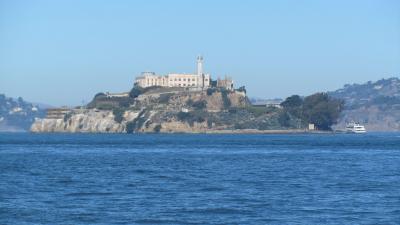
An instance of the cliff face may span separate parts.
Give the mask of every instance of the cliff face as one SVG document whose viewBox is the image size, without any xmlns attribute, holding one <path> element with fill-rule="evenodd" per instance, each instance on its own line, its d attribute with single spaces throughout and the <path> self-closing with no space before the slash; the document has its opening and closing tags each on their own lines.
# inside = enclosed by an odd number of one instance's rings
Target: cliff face
<svg viewBox="0 0 400 225">
<path fill-rule="evenodd" d="M 112 111 L 86 110 L 73 110 L 63 118 L 57 119 L 52 119 L 46 118 L 42 119 L 38 119 L 32 124 L 31 129 L 32 132 L 91 132 L 104 133 L 108 132 L 112 133 L 119 132 L 123 132 L 125 129 L 125 123 L 118 123 L 114 120 L 114 116 Z"/>
<path fill-rule="evenodd" d="M 211 129 L 222 129 L 227 126 L 213 124 L 210 117 L 225 111 L 228 103 L 230 107 L 244 108 L 248 103 L 247 98 L 243 92 L 232 92 L 224 93 L 216 91 L 211 93 L 204 91 L 190 92 L 186 91 L 170 92 L 154 90 L 150 93 L 143 94 L 133 100 L 125 101 L 126 102 L 132 101 L 134 103 L 126 107 L 118 108 L 118 111 L 94 108 L 90 109 L 73 109 L 58 116 L 58 118 L 52 118 L 36 119 L 31 128 L 31 132 L 93 132 L 100 133 L 143 132 L 204 132 Z M 120 98 L 116 99 L 108 98 L 106 99 L 95 99 L 93 105 L 104 105 L 104 103 L 109 103 L 114 107 L 118 102 L 122 102 Z"/>
</svg>

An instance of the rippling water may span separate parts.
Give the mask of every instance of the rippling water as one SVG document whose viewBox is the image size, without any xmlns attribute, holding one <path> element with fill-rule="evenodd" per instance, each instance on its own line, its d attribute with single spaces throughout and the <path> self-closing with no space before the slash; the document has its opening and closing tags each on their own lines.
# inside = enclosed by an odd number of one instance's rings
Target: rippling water
<svg viewBox="0 0 400 225">
<path fill-rule="evenodd" d="M 138 135 L 52 134 L 4 133 L 0 135 L 0 224 L 400 224 L 400 133 L 355 135 Z"/>
</svg>

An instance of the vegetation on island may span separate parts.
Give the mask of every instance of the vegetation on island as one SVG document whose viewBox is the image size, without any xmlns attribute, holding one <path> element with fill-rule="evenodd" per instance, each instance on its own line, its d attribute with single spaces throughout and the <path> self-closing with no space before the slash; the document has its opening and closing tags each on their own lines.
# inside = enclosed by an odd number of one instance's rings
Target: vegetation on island
<svg viewBox="0 0 400 225">
<path fill-rule="evenodd" d="M 113 111 L 114 116 L 114 120 L 119 123 L 121 123 L 123 121 L 124 117 L 123 118 L 125 111 L 125 109 L 123 108 L 114 108 Z"/>
<path fill-rule="evenodd" d="M 293 127 L 302 128 L 307 127 L 308 124 L 314 124 L 318 129 L 323 130 L 330 130 L 332 125 L 336 123 L 338 119 L 343 108 L 344 102 L 341 100 L 330 97 L 327 93 L 318 93 L 305 97 L 304 99 L 297 95 L 289 96 L 285 101 L 281 103 L 283 109 L 279 117 L 279 121 L 282 126 L 289 127 Z"/>
<path fill-rule="evenodd" d="M 290 96 L 286 100 L 282 102 L 281 107 L 267 106 L 262 107 L 251 105 L 249 100 L 245 97 L 240 104 L 232 102 L 232 96 L 238 96 L 233 93 L 240 92 L 247 92 L 244 86 L 234 90 L 230 90 L 218 87 L 211 87 L 205 90 L 203 97 L 199 98 L 202 92 L 198 92 L 198 97 L 194 98 L 197 92 L 191 92 L 182 87 L 178 92 L 176 88 L 168 89 L 170 88 L 155 87 L 143 88 L 134 86 L 125 97 L 115 97 L 102 93 L 96 94 L 93 100 L 88 105 L 89 108 L 96 108 L 102 110 L 111 110 L 114 115 L 114 120 L 119 123 L 125 123 L 127 133 L 131 133 L 152 127 L 154 132 L 160 132 L 165 122 L 174 120 L 186 123 L 193 128 L 196 124 L 201 124 L 205 123 L 209 129 L 256 129 L 260 130 L 279 129 L 303 129 L 307 127 L 309 123 L 314 123 L 319 130 L 329 130 L 338 118 L 343 106 L 343 102 L 328 96 L 326 93 L 319 93 L 305 97 L 304 98 L 297 95 Z M 124 121 L 124 113 L 129 110 L 140 111 L 139 115 L 131 121 Z M 138 96 L 145 95 L 153 97 L 145 97 L 138 101 Z M 211 108 L 220 107 L 219 110 L 208 110 Z M 182 103 L 181 98 L 186 99 Z"/>
<path fill-rule="evenodd" d="M 244 86 L 234 90 L 230 90 L 220 87 L 212 86 L 207 89 L 190 89 L 186 87 L 157 87 L 143 88 L 135 86 L 129 92 L 117 94 L 103 93 L 97 93 L 89 104 L 84 108 L 78 110 L 72 109 L 59 119 L 64 119 L 65 127 L 74 126 L 72 130 L 81 129 L 83 121 L 90 124 L 92 120 L 82 120 L 82 117 L 75 117 L 74 114 L 87 112 L 86 116 L 105 120 L 100 130 L 108 132 L 120 132 L 124 130 L 129 133 L 136 132 L 201 132 L 205 129 L 218 130 L 251 129 L 258 130 L 307 129 L 309 124 L 313 124 L 319 130 L 343 129 L 346 123 L 354 121 L 369 125 L 376 130 L 398 130 L 400 126 L 400 81 L 397 77 L 363 84 L 346 85 L 337 91 L 325 93 L 318 93 L 308 96 L 293 95 L 283 100 L 276 99 L 269 101 L 256 100 L 258 104 L 252 104 L 245 94 L 246 90 Z M 25 104 L 22 99 L 15 100 L 0 95 L 0 104 L 3 100 L 3 112 L 0 118 L 0 125 L 10 125 L 8 118 L 28 115 L 34 112 L 39 115 L 43 112 L 29 104 Z M 99 129 L 97 123 L 95 128 L 85 125 L 86 129 Z M 35 128 L 39 130 L 44 126 L 39 125 Z M 80 121 L 72 122 L 72 120 L 79 118 Z M 109 117 L 111 112 L 114 117 Z M 47 130 L 51 130 L 55 127 L 51 127 Z"/>
</svg>

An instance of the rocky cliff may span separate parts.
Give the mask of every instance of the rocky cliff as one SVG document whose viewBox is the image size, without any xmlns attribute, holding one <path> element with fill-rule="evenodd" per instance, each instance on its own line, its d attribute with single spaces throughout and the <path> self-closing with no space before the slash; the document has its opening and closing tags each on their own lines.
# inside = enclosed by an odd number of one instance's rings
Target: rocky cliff
<svg viewBox="0 0 400 225">
<path fill-rule="evenodd" d="M 100 133 L 111 132 L 113 133 L 118 132 L 122 132 L 126 129 L 123 123 L 118 123 L 114 120 L 114 116 L 112 111 L 106 110 L 99 111 L 94 109 L 86 110 L 77 110 L 72 110 L 62 118 L 48 118 L 38 119 L 32 124 L 31 129 L 32 132 L 95 132 Z"/>
<path fill-rule="evenodd" d="M 71 109 L 65 111 L 57 117 L 38 119 L 31 125 L 31 132 L 96 132 L 100 133 L 143 132 L 203 132 L 214 129 L 224 129 L 228 127 L 233 127 L 233 121 L 224 124 L 216 121 L 224 118 L 218 118 L 227 112 L 227 108 L 245 108 L 249 103 L 244 92 L 223 90 L 193 91 L 161 89 L 153 89 L 134 97 L 120 97 L 116 98 L 98 94 L 86 109 Z"/>
</svg>

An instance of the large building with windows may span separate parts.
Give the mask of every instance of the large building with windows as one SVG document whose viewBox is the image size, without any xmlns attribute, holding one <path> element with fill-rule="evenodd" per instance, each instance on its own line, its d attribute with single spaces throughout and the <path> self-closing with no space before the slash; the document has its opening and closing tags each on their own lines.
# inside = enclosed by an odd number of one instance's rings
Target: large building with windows
<svg viewBox="0 0 400 225">
<path fill-rule="evenodd" d="M 161 75 L 157 75 L 153 72 L 143 72 L 140 76 L 136 77 L 135 81 L 135 85 L 137 85 L 144 88 L 153 86 L 172 87 L 180 87 L 203 88 L 209 88 L 211 80 L 210 79 L 210 75 L 203 73 L 203 57 L 199 56 L 197 59 L 197 74 L 189 74 L 171 73 L 163 76 Z"/>
</svg>

